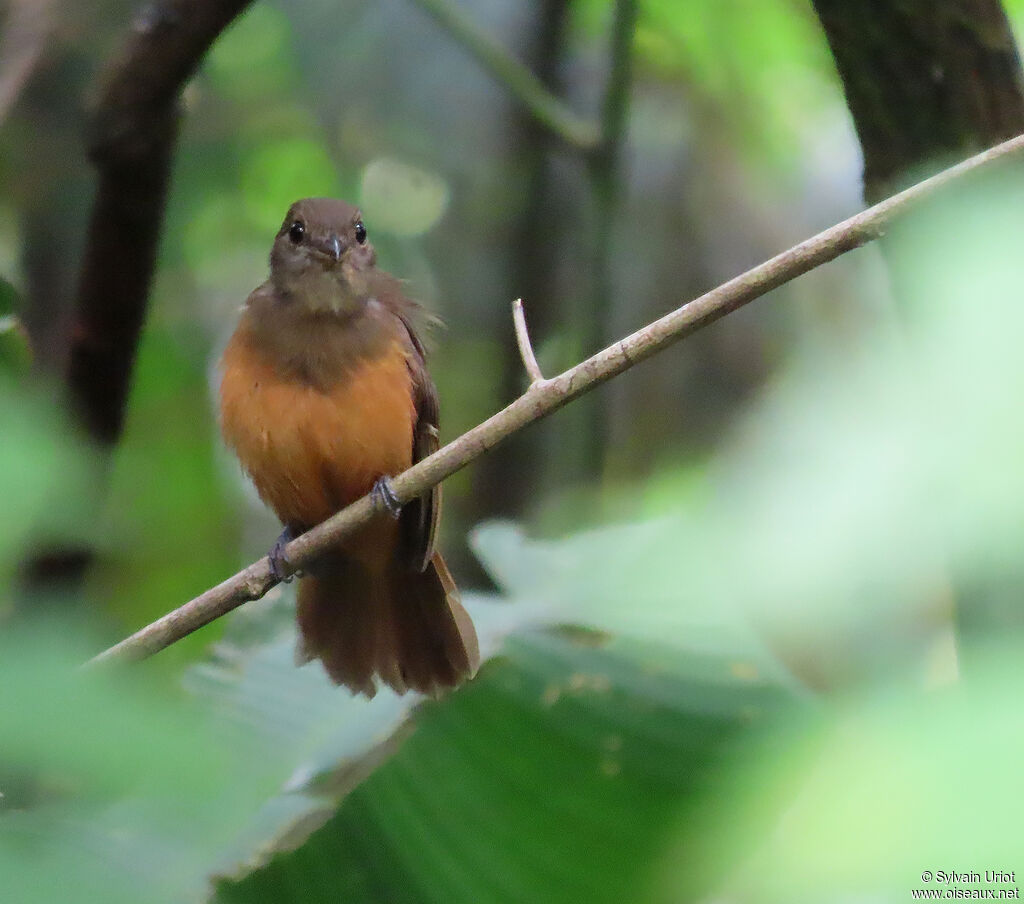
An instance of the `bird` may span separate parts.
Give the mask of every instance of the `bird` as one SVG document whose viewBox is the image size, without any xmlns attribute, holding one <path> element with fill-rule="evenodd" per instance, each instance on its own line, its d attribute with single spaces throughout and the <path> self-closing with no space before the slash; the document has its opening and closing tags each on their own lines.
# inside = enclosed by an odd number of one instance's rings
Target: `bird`
<svg viewBox="0 0 1024 904">
<path fill-rule="evenodd" d="M 292 204 L 272 243 L 269 278 L 250 294 L 222 355 L 219 399 L 221 432 L 265 503 L 275 512 L 285 528 L 270 554 L 272 573 L 284 578 L 284 544 L 371 491 L 392 508 L 305 566 L 297 586 L 298 663 L 319 659 L 332 682 L 372 698 L 381 682 L 400 694 L 411 690 L 436 697 L 475 675 L 480 663 L 477 634 L 442 556 L 435 547 L 442 500 L 439 486 L 399 508 L 387 479 L 438 449 L 438 394 L 427 369 L 421 336 L 435 319 L 405 293 L 402 281 L 379 269 L 360 209 L 342 200 L 309 197 Z"/>
</svg>

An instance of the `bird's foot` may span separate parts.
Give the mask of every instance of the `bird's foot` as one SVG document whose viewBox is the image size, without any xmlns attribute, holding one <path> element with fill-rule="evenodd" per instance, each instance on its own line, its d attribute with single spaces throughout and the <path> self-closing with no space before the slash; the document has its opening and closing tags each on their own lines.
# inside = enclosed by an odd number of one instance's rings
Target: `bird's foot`
<svg viewBox="0 0 1024 904">
<path fill-rule="evenodd" d="M 290 571 L 285 555 L 285 548 L 287 544 L 296 538 L 297 534 L 290 526 L 286 526 L 277 539 L 268 554 L 271 575 L 279 582 L 290 583 L 296 574 Z"/>
<path fill-rule="evenodd" d="M 397 519 L 401 513 L 402 505 L 393 491 L 389 478 L 380 476 L 374 484 L 370 495 L 377 508 L 386 511 L 392 518 Z"/>
</svg>

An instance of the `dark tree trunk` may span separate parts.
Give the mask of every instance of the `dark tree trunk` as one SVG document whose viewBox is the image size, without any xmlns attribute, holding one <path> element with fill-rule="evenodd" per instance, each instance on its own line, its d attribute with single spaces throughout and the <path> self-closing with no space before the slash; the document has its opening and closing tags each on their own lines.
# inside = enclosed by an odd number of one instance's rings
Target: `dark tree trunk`
<svg viewBox="0 0 1024 904">
<path fill-rule="evenodd" d="M 144 321 L 162 227 L 167 191 L 178 130 L 180 93 L 221 31 L 248 6 L 251 0 L 167 0 L 147 5 L 137 14 L 122 52 L 113 59 L 101 81 L 98 103 L 91 117 L 88 130 L 89 155 L 98 170 L 98 184 L 85 246 L 76 302 L 73 309 L 66 381 L 72 408 L 87 432 L 101 447 L 110 448 L 118 442 L 123 424 L 140 333 Z"/>
<path fill-rule="evenodd" d="M 560 216 L 553 208 L 550 189 L 552 149 L 556 141 L 532 115 L 524 112 L 517 117 L 519 136 L 515 144 L 522 161 L 523 194 L 526 200 L 518 225 L 515 245 L 511 258 L 511 283 L 525 300 L 528 321 L 534 342 L 540 343 L 564 322 L 564 309 L 555 278 Z M 548 431 L 560 429 L 558 424 L 544 424 L 510 438 L 479 463 L 474 491 L 480 501 L 471 517 L 522 516 L 541 485 L 538 479 L 543 465 L 543 437 Z M 526 57 L 534 73 L 554 93 L 558 93 L 557 76 L 565 42 L 570 0 L 540 0 L 535 28 Z M 512 322 L 509 314 L 502 366 L 501 399 L 512 400 L 523 392 L 527 378 L 512 333 Z"/>
<path fill-rule="evenodd" d="M 998 0 L 812 0 L 831 47 L 864 154 L 865 197 L 870 203 L 884 196 L 907 176 L 929 166 L 936 169 L 951 158 L 961 158 L 1024 130 L 1024 77 L 1009 21 Z"/>
<path fill-rule="evenodd" d="M 63 367 L 66 396 L 74 417 L 97 447 L 108 454 L 120 438 L 163 222 L 165 202 L 177 132 L 179 95 L 215 38 L 252 0 L 161 0 L 140 8 L 120 53 L 111 60 L 99 85 L 98 100 L 85 125 L 89 155 L 99 174 L 87 233 L 81 245 L 68 231 L 79 224 L 57 206 L 43 214 L 33 209 L 26 217 L 26 269 L 35 310 L 26 318 L 43 353 L 39 362 L 46 368 Z M 70 589 L 79 585 L 93 557 L 88 547 L 40 550 L 22 569 L 24 597 L 36 598 L 60 589 L 62 598 L 71 599 Z M 61 168 L 52 164 L 36 173 L 48 180 L 37 192 L 44 199 L 69 193 L 81 176 L 81 162 L 73 163 L 64 182 L 55 180 Z M 76 298 L 71 305 L 62 295 L 71 290 L 69 263 L 76 261 L 82 248 Z M 63 86 L 71 93 L 60 101 L 63 110 L 78 104 L 73 82 Z M 51 274 L 46 267 L 47 255 L 56 261 Z M 51 96 L 60 89 L 60 83 L 46 87 Z M 62 119 L 56 128 L 68 129 L 69 122 Z M 72 125 L 79 125 L 78 117 L 66 117 Z"/>
</svg>

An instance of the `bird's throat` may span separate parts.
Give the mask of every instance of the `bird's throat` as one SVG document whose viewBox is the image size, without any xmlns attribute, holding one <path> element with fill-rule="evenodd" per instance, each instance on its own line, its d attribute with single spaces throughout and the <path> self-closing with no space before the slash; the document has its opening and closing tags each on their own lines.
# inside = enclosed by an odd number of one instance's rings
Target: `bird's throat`
<svg viewBox="0 0 1024 904">
<path fill-rule="evenodd" d="M 315 314 L 333 314 L 348 316 L 357 314 L 364 305 L 364 296 L 348 277 L 343 268 L 328 269 L 316 267 L 306 267 L 299 271 L 285 274 L 274 274 L 273 280 L 281 297 L 288 299 L 288 304 Z"/>
</svg>

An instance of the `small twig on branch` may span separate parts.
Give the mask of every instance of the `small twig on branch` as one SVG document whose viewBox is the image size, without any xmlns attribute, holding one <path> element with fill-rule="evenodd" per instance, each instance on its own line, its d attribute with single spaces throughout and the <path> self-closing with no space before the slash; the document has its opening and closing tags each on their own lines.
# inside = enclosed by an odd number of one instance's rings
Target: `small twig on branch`
<svg viewBox="0 0 1024 904">
<path fill-rule="evenodd" d="M 167 185 L 177 132 L 179 95 L 215 38 L 252 0 L 160 0 L 147 4 L 137 16 L 125 46 L 104 77 L 90 128 L 89 152 L 100 177 L 91 216 L 71 333 L 67 385 L 77 413 L 91 436 L 102 444 L 111 446 L 120 434 L 135 355 L 146 306 L 163 219 Z"/>
<path fill-rule="evenodd" d="M 544 382 L 544 378 L 534 353 L 527 326 L 522 299 L 516 299 L 512 305 L 513 317 L 517 342 L 523 364 L 530 378 L 532 385 Z"/>
<path fill-rule="evenodd" d="M 425 492 L 519 429 L 555 411 L 581 395 L 694 332 L 802 274 L 880 237 L 891 220 L 953 181 L 1024 150 L 1024 134 L 1003 143 L 911 187 L 801 243 L 668 314 L 559 375 L 532 386 L 509 406 L 393 479 L 392 488 L 398 501 L 403 504 Z M 258 598 L 275 584 L 266 556 L 239 573 L 95 657 L 90 663 L 145 658 L 244 603 Z M 375 505 L 367 495 L 287 545 L 284 555 L 295 570 L 316 558 L 318 554 L 365 526 L 375 514 Z"/>
<path fill-rule="evenodd" d="M 500 44 L 468 18 L 451 0 L 413 0 L 443 27 L 496 79 L 503 84 L 538 121 L 567 144 L 583 151 L 590 151 L 598 147 L 600 139 L 598 126 L 577 114 L 547 89 L 539 79 Z"/>
</svg>

